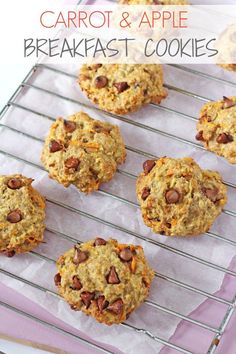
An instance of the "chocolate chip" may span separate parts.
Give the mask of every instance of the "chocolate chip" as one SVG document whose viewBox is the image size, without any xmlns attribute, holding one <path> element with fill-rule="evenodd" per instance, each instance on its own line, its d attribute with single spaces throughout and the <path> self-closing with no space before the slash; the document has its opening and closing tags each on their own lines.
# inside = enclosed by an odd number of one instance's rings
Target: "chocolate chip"
<svg viewBox="0 0 236 354">
<path fill-rule="evenodd" d="M 169 204 L 174 204 L 179 202 L 180 198 L 180 193 L 175 189 L 170 189 L 166 191 L 165 196 L 166 202 Z"/>
<path fill-rule="evenodd" d="M 94 64 L 93 66 L 92 64 L 92 69 L 95 70 L 100 69 L 98 68 L 102 67 L 102 64 Z"/>
<path fill-rule="evenodd" d="M 94 246 L 97 246 L 106 245 L 106 241 L 104 239 L 100 238 L 96 238 L 94 244 Z"/>
<path fill-rule="evenodd" d="M 94 130 L 98 133 L 100 133 L 104 130 L 102 126 L 98 124 L 95 124 L 93 128 L 94 128 Z"/>
<path fill-rule="evenodd" d="M 204 141 L 203 135 L 203 131 L 199 131 L 196 136 L 196 140 L 200 141 Z"/>
<path fill-rule="evenodd" d="M 127 82 L 121 82 L 117 83 L 114 83 L 113 86 L 115 86 L 119 94 L 120 93 L 121 93 L 125 91 L 130 87 Z"/>
<path fill-rule="evenodd" d="M 61 284 L 61 277 L 60 273 L 57 273 L 54 277 L 54 282 L 56 286 L 60 286 Z"/>
<path fill-rule="evenodd" d="M 70 305 L 70 308 L 74 311 L 78 311 L 77 307 L 75 306 L 77 305 Z"/>
<path fill-rule="evenodd" d="M 96 123 L 94 126 L 94 130 L 98 133 L 110 133 L 112 129 L 112 127 L 105 127 Z"/>
<path fill-rule="evenodd" d="M 21 211 L 17 209 L 18 210 L 11 211 L 7 216 L 7 221 L 11 223 L 17 223 L 21 221 L 22 220 L 22 216 Z"/>
<path fill-rule="evenodd" d="M 110 270 L 107 276 L 107 283 L 110 284 L 119 284 L 120 282 L 120 281 L 115 268 L 116 267 L 112 266 L 111 265 Z"/>
<path fill-rule="evenodd" d="M 150 188 L 146 187 L 145 187 L 142 192 L 141 199 L 145 201 L 148 197 L 149 196 L 151 191 Z"/>
<path fill-rule="evenodd" d="M 158 217 L 153 217 L 155 218 L 151 218 L 149 219 L 155 221 L 160 222 L 160 218 Z"/>
<path fill-rule="evenodd" d="M 89 168 L 89 170 L 91 173 L 94 180 L 97 181 L 99 180 L 99 172 L 94 170 L 93 168 Z"/>
<path fill-rule="evenodd" d="M 82 251 L 75 246 L 75 252 L 73 260 L 73 263 L 77 265 L 84 262 L 88 259 L 88 255 L 87 253 Z"/>
<path fill-rule="evenodd" d="M 119 299 L 117 300 L 108 306 L 107 309 L 108 310 L 116 314 L 117 315 L 118 315 L 122 314 L 123 310 L 123 306 L 124 306 L 122 299 Z"/>
<path fill-rule="evenodd" d="M 202 115 L 199 119 L 200 123 L 204 123 L 205 121 L 210 122 L 212 121 L 212 118 L 206 114 Z"/>
<path fill-rule="evenodd" d="M 82 287 L 82 285 L 78 277 L 75 275 L 75 277 L 74 275 L 72 279 L 73 283 L 73 289 L 76 290 L 80 290 Z"/>
<path fill-rule="evenodd" d="M 9 180 L 7 184 L 7 185 L 9 188 L 14 190 L 19 189 L 21 188 L 23 184 L 22 183 L 21 179 L 17 178 L 13 178 Z"/>
<path fill-rule="evenodd" d="M 160 5 L 161 4 L 159 0 L 153 0 L 153 4 L 156 5 Z"/>
<path fill-rule="evenodd" d="M 206 187 L 202 188 L 202 191 L 204 195 L 214 203 L 219 200 L 219 190 L 216 188 L 211 189 L 209 188 L 204 188 Z"/>
<path fill-rule="evenodd" d="M 98 76 L 97 78 L 96 76 L 95 83 L 95 87 L 99 89 L 106 87 L 108 83 L 108 80 L 106 76 Z"/>
<path fill-rule="evenodd" d="M 146 175 L 152 170 L 156 163 L 154 160 L 148 160 L 144 162 L 143 165 L 144 174 Z"/>
<path fill-rule="evenodd" d="M 216 143 L 222 144 L 226 144 L 232 142 L 234 140 L 232 136 L 226 133 L 223 133 L 219 135 L 216 140 L 218 142 Z"/>
<path fill-rule="evenodd" d="M 132 259 L 133 255 L 132 250 L 131 252 L 130 248 L 126 247 L 128 248 L 123 249 L 120 253 L 119 255 L 122 260 L 128 262 Z"/>
<path fill-rule="evenodd" d="M 86 307 L 86 309 L 88 309 L 90 305 L 92 300 L 94 299 L 95 293 L 90 293 L 92 292 L 84 291 L 86 292 L 82 292 L 80 296 L 82 301 Z"/>
<path fill-rule="evenodd" d="M 223 97 L 223 102 L 224 100 L 223 108 L 226 109 L 230 108 L 234 106 L 236 106 L 236 102 L 235 102 L 232 100 L 224 96 Z"/>
<path fill-rule="evenodd" d="M 5 251 L 4 253 L 8 258 L 12 258 L 14 256 L 16 252 L 13 250 L 9 251 Z"/>
<path fill-rule="evenodd" d="M 74 132 L 74 131 L 76 128 L 76 123 L 72 121 L 64 120 L 64 127 L 66 131 L 66 132 L 70 133 Z"/>
<path fill-rule="evenodd" d="M 55 140 L 51 140 L 50 144 L 49 145 L 49 149 L 51 153 L 56 153 L 54 152 L 61 151 L 63 149 L 63 145 L 57 141 Z"/>
<path fill-rule="evenodd" d="M 109 302 L 105 300 L 105 296 L 102 295 L 98 297 L 97 300 L 97 306 L 99 311 L 101 312 L 108 307 L 109 303 Z"/>
<path fill-rule="evenodd" d="M 72 157 L 68 158 L 65 162 L 65 164 L 66 168 L 71 169 L 77 170 L 79 166 L 80 162 L 78 158 Z"/>
</svg>

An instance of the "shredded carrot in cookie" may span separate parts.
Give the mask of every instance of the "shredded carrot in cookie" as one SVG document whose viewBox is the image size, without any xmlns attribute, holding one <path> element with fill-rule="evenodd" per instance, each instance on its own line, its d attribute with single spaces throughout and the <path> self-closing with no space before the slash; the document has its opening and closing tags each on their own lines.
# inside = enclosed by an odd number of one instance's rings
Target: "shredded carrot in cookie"
<svg viewBox="0 0 236 354">
<path fill-rule="evenodd" d="M 172 176 L 174 173 L 175 172 L 171 169 L 167 171 L 166 176 Z"/>
<path fill-rule="evenodd" d="M 135 257 L 133 257 L 131 263 L 131 269 L 132 273 L 135 273 L 137 264 L 136 265 L 136 261 Z"/>
<path fill-rule="evenodd" d="M 176 219 L 172 219 L 171 223 L 173 227 L 174 226 L 177 225 L 177 220 Z"/>
<path fill-rule="evenodd" d="M 162 158 L 160 159 L 156 162 L 156 164 L 159 168 L 160 167 L 165 163 L 164 160 L 164 158 Z"/>
<path fill-rule="evenodd" d="M 128 248 L 132 251 L 136 251 L 134 250 L 138 248 L 141 247 L 142 250 L 142 247 L 140 246 L 129 245 L 125 244 L 120 244 L 116 246 L 119 248 L 117 249 L 122 250 L 126 248 Z"/>
</svg>

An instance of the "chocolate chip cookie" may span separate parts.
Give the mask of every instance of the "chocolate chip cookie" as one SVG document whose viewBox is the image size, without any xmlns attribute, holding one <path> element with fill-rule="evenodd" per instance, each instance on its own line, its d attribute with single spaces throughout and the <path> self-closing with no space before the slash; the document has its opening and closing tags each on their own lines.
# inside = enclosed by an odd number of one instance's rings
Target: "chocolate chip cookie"
<svg viewBox="0 0 236 354">
<path fill-rule="evenodd" d="M 120 0 L 119 2 L 120 4 L 137 5 L 186 5 L 188 4 L 188 0 Z"/>
<path fill-rule="evenodd" d="M 220 66 L 227 70 L 232 71 L 236 71 L 236 63 L 230 63 L 228 64 L 219 64 Z"/>
<path fill-rule="evenodd" d="M 58 273 L 55 276 L 54 280 L 60 294 L 70 305 L 73 310 L 80 310 L 93 317 L 98 321 L 107 325 L 118 324 L 127 319 L 130 313 L 134 311 L 145 300 L 149 293 L 150 285 L 154 276 L 154 273 L 146 261 L 142 247 L 138 246 L 123 244 L 119 244 L 116 240 L 110 239 L 107 241 L 99 237 L 95 239 L 80 245 L 76 245 L 59 258 L 57 262 Z"/>
<path fill-rule="evenodd" d="M 59 117 L 51 127 L 48 137 L 46 139 L 41 158 L 45 167 L 49 172 L 49 176 L 57 181 L 67 187 L 72 183 L 83 192 L 88 193 L 98 189 L 101 183 L 111 180 L 117 169 L 117 165 L 125 162 L 126 153 L 124 144 L 118 127 L 109 123 L 104 122 L 93 119 L 83 112 L 79 112 L 71 116 L 66 120 Z"/>
<path fill-rule="evenodd" d="M 218 64 L 225 69 L 232 71 L 236 71 L 236 25 L 235 23 L 227 27 L 226 30 L 220 35 L 218 41 L 217 39 L 216 47 L 218 51 L 217 62 L 221 64 Z"/>
<path fill-rule="evenodd" d="M 196 139 L 202 142 L 207 149 L 217 154 L 226 158 L 230 163 L 235 164 L 236 162 L 236 96 L 232 97 L 225 97 L 221 100 L 216 102 L 211 102 L 204 105 L 200 113 L 199 121 L 197 127 L 198 132 L 196 136 Z"/>
<path fill-rule="evenodd" d="M 167 95 L 166 91 L 163 87 L 163 71 L 161 65 L 145 64 L 96 64 L 94 65 L 83 65 L 80 71 L 79 82 L 81 88 L 92 102 L 98 105 L 101 109 L 117 114 L 125 114 L 136 111 L 142 106 L 151 102 L 158 103 Z"/>
<path fill-rule="evenodd" d="M 201 169 L 195 161 L 191 158 L 179 158 L 177 159 L 164 157 L 157 160 L 149 160 L 144 163 L 143 167 L 144 171 L 139 176 L 137 182 L 137 196 L 140 203 L 144 223 L 153 230 L 153 232 L 168 236 L 177 236 L 198 235 L 209 230 L 215 219 L 221 212 L 227 200 L 227 191 L 225 186 L 222 182 L 221 176 L 216 172 Z"/>
<path fill-rule="evenodd" d="M 14 256 L 16 254 L 23 253 L 31 250 L 39 244 L 43 239 L 43 235 L 45 227 L 44 223 L 45 215 L 45 200 L 31 185 L 33 180 L 24 176 L 16 174 L 17 175 L 6 176 L 4 175 L 0 176 L 0 253 L 3 253 L 10 257 Z"/>
</svg>

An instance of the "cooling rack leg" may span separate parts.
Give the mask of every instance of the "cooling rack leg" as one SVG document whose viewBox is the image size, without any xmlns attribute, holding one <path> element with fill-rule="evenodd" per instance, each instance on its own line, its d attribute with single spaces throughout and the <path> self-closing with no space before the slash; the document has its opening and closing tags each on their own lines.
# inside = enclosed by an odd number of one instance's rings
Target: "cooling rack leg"
<svg viewBox="0 0 236 354">
<path fill-rule="evenodd" d="M 207 352 L 207 354 L 213 354 L 217 348 L 223 335 L 226 328 L 229 323 L 232 316 L 235 310 L 236 304 L 236 295 L 234 299 L 232 305 L 228 307 L 228 309 L 225 315 L 219 328 L 219 332 L 221 333 L 216 334 Z"/>
</svg>

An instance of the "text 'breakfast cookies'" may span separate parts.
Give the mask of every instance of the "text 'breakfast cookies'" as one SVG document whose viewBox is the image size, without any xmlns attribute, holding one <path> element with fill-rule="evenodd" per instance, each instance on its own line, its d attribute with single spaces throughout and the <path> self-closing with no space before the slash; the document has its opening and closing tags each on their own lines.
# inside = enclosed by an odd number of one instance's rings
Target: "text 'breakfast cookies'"
<svg viewBox="0 0 236 354">
<path fill-rule="evenodd" d="M 98 189 L 101 183 L 107 182 L 112 179 L 117 169 L 117 165 L 123 163 L 126 157 L 125 147 L 118 127 L 112 124 L 92 119 L 86 113 L 80 112 L 70 116 L 67 121 L 59 117 L 52 125 L 44 146 L 41 159 L 45 167 L 49 172 L 49 176 L 57 181 L 67 187 L 72 183 L 83 192 L 88 193 Z"/>
<path fill-rule="evenodd" d="M 98 105 L 101 109 L 118 114 L 125 114 L 136 111 L 144 105 L 152 102 L 155 103 L 160 103 L 162 99 L 166 97 L 167 93 L 163 86 L 163 70 L 161 65 L 143 64 L 96 64 L 92 65 L 83 65 L 80 71 L 79 82 L 81 88 L 92 102 Z"/>
<path fill-rule="evenodd" d="M 57 264 L 58 272 L 54 279 L 55 283 L 58 288 L 60 294 L 71 306 L 72 310 L 80 310 L 93 317 L 98 321 L 109 325 L 121 323 L 145 300 L 149 293 L 150 285 L 154 276 L 154 273 L 146 261 L 142 247 L 132 245 L 120 244 L 115 240 L 111 239 L 107 241 L 101 238 L 96 239 L 76 246 L 68 251 L 58 259 Z"/>
<path fill-rule="evenodd" d="M 236 96 L 232 97 L 223 97 L 223 100 L 215 102 L 211 102 L 204 105 L 200 113 L 199 121 L 197 126 L 198 134 L 196 135 L 196 139 L 202 142 L 207 149 L 219 155 L 224 157 L 231 163 L 236 164 Z"/>
<path fill-rule="evenodd" d="M 18 175 L 4 176 L 0 176 L 0 236 L 0 253 L 4 253 L 8 256 L 11 257 L 17 254 L 26 252 L 31 250 L 43 241 L 43 235 L 45 227 L 44 223 L 45 215 L 45 200 L 31 185 L 33 180 L 17 174 Z"/>
<path fill-rule="evenodd" d="M 151 228 L 153 232 L 162 234 L 168 236 L 177 236 L 198 235 L 209 230 L 216 218 L 221 212 L 227 200 L 226 194 L 227 190 L 225 185 L 222 182 L 221 176 L 216 172 L 206 170 L 202 170 L 192 158 L 181 158 L 177 159 L 164 157 L 157 160 L 149 160 L 144 163 L 144 170 L 137 179 L 137 196 L 140 203 L 144 223 Z"/>
</svg>

